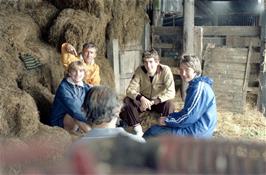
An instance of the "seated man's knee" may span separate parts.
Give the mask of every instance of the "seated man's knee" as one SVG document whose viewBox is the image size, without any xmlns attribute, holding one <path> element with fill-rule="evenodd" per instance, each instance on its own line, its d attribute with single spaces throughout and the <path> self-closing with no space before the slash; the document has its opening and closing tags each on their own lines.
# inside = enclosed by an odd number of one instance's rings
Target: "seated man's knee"
<svg viewBox="0 0 266 175">
<path fill-rule="evenodd" d="M 131 98 L 127 97 L 125 97 L 123 101 L 125 103 L 123 104 L 129 105 L 133 103 L 133 100 Z"/>
<path fill-rule="evenodd" d="M 174 112 L 175 110 L 175 105 L 173 101 L 172 100 L 168 100 L 167 102 L 166 100 L 166 105 L 169 110 L 169 112 Z"/>
</svg>

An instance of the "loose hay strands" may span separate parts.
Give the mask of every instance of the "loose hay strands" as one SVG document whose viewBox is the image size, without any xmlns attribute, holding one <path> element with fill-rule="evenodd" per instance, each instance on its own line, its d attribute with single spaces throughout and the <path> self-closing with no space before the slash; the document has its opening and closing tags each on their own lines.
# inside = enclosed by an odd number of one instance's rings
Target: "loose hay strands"
<svg viewBox="0 0 266 175">
<path fill-rule="evenodd" d="M 262 142 L 266 142 L 266 117 L 254 107 L 254 104 L 247 103 L 245 107 L 245 112 L 242 114 L 225 111 L 221 109 L 217 105 L 218 111 L 218 122 L 216 130 L 214 134 L 215 139 L 216 138 L 222 138 L 231 139 L 248 140 L 246 139 Z M 151 125 L 156 123 L 156 119 L 150 116 L 144 115 L 143 117 L 144 119 L 142 123 L 144 130 L 145 130 L 151 126 Z M 176 102 L 175 100 L 176 108 L 177 106 L 176 111 L 177 111 L 181 110 L 183 106 L 183 102 L 179 100 L 177 100 Z"/>
<path fill-rule="evenodd" d="M 260 141 L 266 141 L 266 117 L 260 112 L 253 108 L 253 109 L 247 104 L 245 108 L 245 110 L 244 114 L 235 114 L 231 112 L 221 111 L 218 112 L 218 124 L 217 129 L 215 133 L 215 136 L 220 137 L 224 137 L 242 139 L 250 139 Z"/>
</svg>

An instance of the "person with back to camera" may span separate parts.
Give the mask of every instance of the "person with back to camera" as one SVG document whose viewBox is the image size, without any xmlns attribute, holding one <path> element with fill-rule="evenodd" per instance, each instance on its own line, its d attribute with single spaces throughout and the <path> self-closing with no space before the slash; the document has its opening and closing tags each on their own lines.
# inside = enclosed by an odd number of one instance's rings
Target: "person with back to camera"
<svg viewBox="0 0 266 175">
<path fill-rule="evenodd" d="M 75 143 L 85 143 L 92 140 L 111 138 L 118 136 L 125 136 L 138 142 L 146 142 L 142 137 L 128 133 L 123 128 L 119 127 L 117 129 L 116 125 L 121 107 L 121 103 L 116 93 L 111 89 L 105 86 L 93 86 L 86 95 L 86 97 L 83 105 L 83 109 L 86 114 L 86 120 L 87 124 L 93 128 L 88 132 L 79 140 Z"/>
<path fill-rule="evenodd" d="M 159 125 L 155 125 L 148 129 L 144 134 L 144 138 L 154 137 L 161 135 L 190 136 L 197 138 L 207 138 L 211 137 L 214 131 L 217 124 L 217 120 L 216 101 L 214 93 L 211 86 L 212 86 L 213 81 L 209 78 L 205 76 L 201 76 L 201 65 L 200 61 L 197 56 L 191 55 L 182 55 L 179 66 L 180 70 L 180 75 L 183 80 L 189 84 L 186 93 L 187 95 L 185 100 L 183 109 L 178 112 L 174 112 L 165 117 L 161 117 L 159 120 Z"/>
<path fill-rule="evenodd" d="M 50 120 L 50 124 L 53 126 L 58 126 L 63 128 L 70 132 L 75 132 L 79 128 L 82 132 L 86 132 L 90 130 L 90 127 L 84 122 L 86 121 L 85 114 L 82 110 L 82 105 L 84 101 L 86 94 L 90 88 L 90 86 L 82 82 L 85 75 L 85 67 L 83 61 L 73 61 L 68 67 L 67 74 L 65 78 L 61 82 L 57 89 L 52 107 L 52 114 Z"/>
<path fill-rule="evenodd" d="M 164 116 L 174 112 L 175 108 L 174 104 L 172 100 L 175 96 L 175 85 L 171 69 L 167 66 L 160 63 L 159 55 L 155 49 L 153 49 L 144 52 L 142 57 L 143 65 L 139 66 L 135 71 L 133 76 L 126 91 L 127 96 L 124 100 L 124 106 L 121 111 L 120 116 L 123 122 L 127 123 L 129 126 L 133 126 L 135 131 L 137 135 L 143 135 L 143 132 L 139 117 L 140 113 L 147 111 L 154 111 L 159 113 Z"/>
<path fill-rule="evenodd" d="M 83 61 L 85 64 L 86 74 L 84 79 L 85 83 L 89 84 L 91 86 L 100 84 L 100 79 L 99 66 L 95 63 L 95 59 L 97 55 L 97 48 L 95 44 L 90 42 L 91 43 L 85 43 L 83 46 L 82 52 L 78 55 L 75 48 L 70 44 L 68 43 L 63 43 L 61 47 L 61 62 L 62 62 L 65 69 L 66 70 L 71 62 L 79 60 Z"/>
</svg>

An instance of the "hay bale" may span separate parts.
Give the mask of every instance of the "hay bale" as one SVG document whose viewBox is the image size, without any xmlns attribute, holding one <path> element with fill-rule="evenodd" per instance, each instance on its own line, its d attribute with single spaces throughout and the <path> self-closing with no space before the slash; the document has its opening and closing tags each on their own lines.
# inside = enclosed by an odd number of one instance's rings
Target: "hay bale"
<svg viewBox="0 0 266 175">
<path fill-rule="evenodd" d="M 148 17 L 144 9 L 147 2 L 146 0 L 138 0 L 134 1 L 130 0 L 119 0 L 114 2 L 112 6 L 112 13 L 113 17 L 108 26 L 108 37 L 111 39 L 118 39 L 120 47 L 124 47 L 128 44 L 132 43 L 141 44 L 143 36 L 144 36 L 144 26 L 148 21 Z"/>
<path fill-rule="evenodd" d="M 36 23 L 40 28 L 42 32 L 44 37 L 47 38 L 48 34 L 49 28 L 53 20 L 59 12 L 59 11 L 56 7 L 51 4 L 47 2 L 40 2 L 29 10 L 28 12 L 32 18 L 33 18 Z"/>
<path fill-rule="evenodd" d="M 60 9 L 72 8 L 73 9 L 82 9 L 80 10 L 86 11 L 98 17 L 102 14 L 105 13 L 110 12 L 112 4 L 113 4 L 113 1 L 107 0 L 89 0 L 91 1 L 83 0 L 76 1 L 74 0 L 66 0 L 63 2 L 59 0 L 55 0 L 54 2 L 53 0 L 53 4 Z M 112 15 L 110 13 L 108 14 Z"/>
<path fill-rule="evenodd" d="M 49 38 L 49 42 L 58 48 L 60 48 L 63 42 L 68 42 L 72 44 L 77 50 L 77 51 L 81 51 L 84 43 L 89 42 L 93 42 L 97 44 L 98 50 L 98 55 L 104 55 L 106 50 L 105 41 L 105 31 L 107 26 L 108 18 L 104 17 L 99 18 L 87 12 L 80 10 L 66 9 L 61 11 L 59 15 L 55 21 L 53 26 L 50 29 Z"/>
<path fill-rule="evenodd" d="M 5 89 L 0 89 L 1 94 L 0 99 L 1 102 L 0 107 L 0 116 L 2 123 L 1 121 L 0 128 L 0 135 L 3 136 L 10 136 L 27 137 L 31 136 L 37 132 L 38 131 L 39 119 L 39 115 L 35 102 L 31 96 L 23 91 L 17 91 Z"/>
</svg>

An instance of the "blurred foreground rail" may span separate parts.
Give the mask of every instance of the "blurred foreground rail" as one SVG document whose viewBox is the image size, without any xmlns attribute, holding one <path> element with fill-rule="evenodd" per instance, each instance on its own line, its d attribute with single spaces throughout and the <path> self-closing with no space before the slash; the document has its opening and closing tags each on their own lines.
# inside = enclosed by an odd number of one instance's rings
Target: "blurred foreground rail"
<svg viewBox="0 0 266 175">
<path fill-rule="evenodd" d="M 63 173 L 80 175 L 81 174 L 130 174 L 134 173 L 147 174 L 241 174 L 266 174 L 266 143 L 261 143 L 245 141 L 237 141 L 216 139 L 210 140 L 197 140 L 190 138 L 164 137 L 151 140 L 144 144 L 138 143 L 123 137 L 113 139 L 109 139 L 102 141 L 97 140 L 83 145 L 75 145 L 66 150 L 66 152 L 61 151 L 62 157 L 58 156 L 53 156 L 59 153 L 56 147 L 53 143 L 46 143 L 41 146 L 32 141 L 24 145 L 9 144 L 8 142 L 3 142 L 0 146 L 1 156 L 0 158 L 2 174 L 33 174 L 54 174 Z"/>
</svg>

